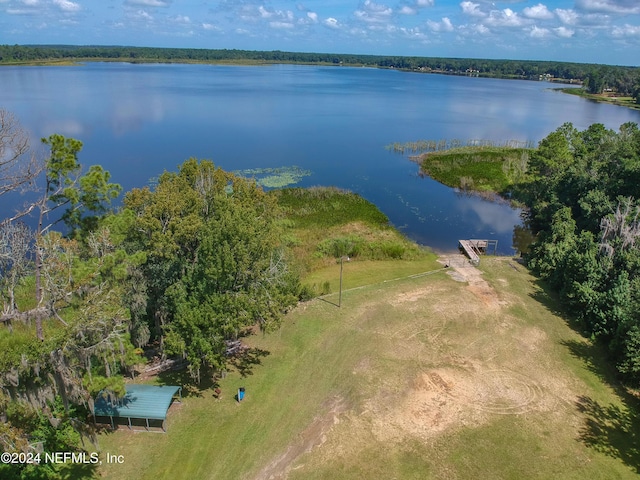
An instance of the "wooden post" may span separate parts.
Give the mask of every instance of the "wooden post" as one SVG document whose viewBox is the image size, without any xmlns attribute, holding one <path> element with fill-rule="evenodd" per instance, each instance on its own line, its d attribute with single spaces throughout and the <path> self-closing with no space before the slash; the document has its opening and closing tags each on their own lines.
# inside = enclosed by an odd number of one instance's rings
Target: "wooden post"
<svg viewBox="0 0 640 480">
<path fill-rule="evenodd" d="M 342 291 L 342 284 L 343 264 L 343 257 L 341 257 L 340 260 L 340 270 L 339 289 L 339 301 L 338 306 L 341 307 Z"/>
</svg>

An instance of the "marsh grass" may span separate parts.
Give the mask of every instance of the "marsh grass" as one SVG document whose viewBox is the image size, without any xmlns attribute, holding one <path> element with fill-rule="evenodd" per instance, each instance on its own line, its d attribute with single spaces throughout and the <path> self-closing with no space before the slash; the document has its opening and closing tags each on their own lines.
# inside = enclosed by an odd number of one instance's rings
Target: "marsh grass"
<svg viewBox="0 0 640 480">
<path fill-rule="evenodd" d="M 475 139 L 464 141 L 457 139 L 451 140 L 423 140 L 401 144 L 395 143 L 387 146 L 386 148 L 400 154 L 411 154 L 410 158 L 420 165 L 420 173 L 448 186 L 470 192 L 493 193 L 509 197 L 512 186 L 527 180 L 529 155 L 534 147 L 534 142 L 511 140 L 500 143 L 489 140 L 479 140 Z"/>
<path fill-rule="evenodd" d="M 305 278 L 309 273 L 335 264 L 338 257 L 349 256 L 351 262 L 378 260 L 416 260 L 433 254 L 411 242 L 389 225 L 388 218 L 374 205 L 354 193 L 331 187 L 313 187 L 308 189 L 292 188 L 272 191 L 284 213 L 281 223 L 285 233 L 283 238 L 292 251 L 292 261 L 305 282 Z M 328 293 L 323 281 L 319 284 L 313 282 L 315 294 Z"/>
<path fill-rule="evenodd" d="M 464 147 L 425 154 L 418 157 L 422 174 L 427 175 L 448 186 L 465 190 L 478 191 L 488 191 L 503 194 L 507 192 L 513 184 L 525 179 L 527 170 L 530 149 L 525 148 L 480 146 L 478 147 Z"/>
</svg>

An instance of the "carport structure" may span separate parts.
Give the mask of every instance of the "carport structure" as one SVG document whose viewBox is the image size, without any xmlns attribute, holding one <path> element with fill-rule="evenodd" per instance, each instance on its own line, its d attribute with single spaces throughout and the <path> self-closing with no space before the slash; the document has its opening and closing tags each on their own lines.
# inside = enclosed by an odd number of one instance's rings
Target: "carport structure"
<svg viewBox="0 0 640 480">
<path fill-rule="evenodd" d="M 162 431 L 166 432 L 165 423 L 168 409 L 177 393 L 180 402 L 182 386 L 159 386 L 139 384 L 126 385 L 126 392 L 125 396 L 112 403 L 108 399 L 106 395 L 99 394 L 94 403 L 94 416 L 97 422 L 97 417 L 109 417 L 112 428 L 115 428 L 114 419 L 127 419 L 128 428 L 133 429 L 132 420 L 140 422 L 144 419 L 146 431 L 150 431 L 150 422 L 155 423 L 161 422 Z"/>
</svg>

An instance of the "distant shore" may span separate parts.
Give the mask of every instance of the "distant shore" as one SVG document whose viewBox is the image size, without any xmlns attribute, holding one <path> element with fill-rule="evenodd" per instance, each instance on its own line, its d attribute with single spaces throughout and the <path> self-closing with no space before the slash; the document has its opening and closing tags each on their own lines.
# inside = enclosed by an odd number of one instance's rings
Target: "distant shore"
<svg viewBox="0 0 640 480">
<path fill-rule="evenodd" d="M 640 110 L 640 104 L 636 103 L 632 97 L 615 96 L 611 93 L 595 94 L 590 94 L 579 88 L 558 88 L 557 90 L 565 93 L 582 97 L 600 103 L 606 103 L 614 105 L 621 106 L 636 110 Z"/>
</svg>

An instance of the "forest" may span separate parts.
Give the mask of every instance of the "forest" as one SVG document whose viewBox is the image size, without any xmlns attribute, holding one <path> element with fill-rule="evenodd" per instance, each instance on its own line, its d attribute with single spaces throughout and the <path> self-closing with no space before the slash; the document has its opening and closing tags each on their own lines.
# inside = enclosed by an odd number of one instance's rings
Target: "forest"
<svg viewBox="0 0 640 480">
<path fill-rule="evenodd" d="M 549 61 L 423 57 L 411 56 L 393 56 L 346 54 L 213 49 L 157 48 L 149 47 L 105 46 L 37 45 L 26 46 L 16 45 L 0 45 L 0 64 L 21 64 L 38 62 L 87 61 L 160 62 L 256 63 L 294 63 L 376 67 L 445 74 L 533 80 L 546 80 L 567 83 L 584 83 L 587 93 L 598 94 L 609 90 L 621 96 L 631 96 L 637 100 L 640 89 L 640 70 L 636 67 Z"/>
<path fill-rule="evenodd" d="M 527 257 L 529 267 L 559 296 L 569 316 L 574 319 L 585 334 L 604 346 L 620 377 L 637 387 L 640 376 L 640 207 L 638 199 L 640 180 L 640 131 L 636 123 L 625 123 L 616 131 L 607 129 L 601 124 L 595 124 L 580 132 L 572 124 L 565 124 L 546 137 L 530 155 L 527 182 L 515 187 L 521 189 L 518 194 L 528 207 L 527 223 L 537 237 Z"/>
<path fill-rule="evenodd" d="M 252 181 L 222 170 L 208 160 L 187 159 L 176 172 L 162 172 L 156 185 L 125 192 L 118 210 L 111 205 L 123 190 L 100 165 L 81 165 L 82 142 L 55 134 L 41 140 L 47 153 L 42 157 L 12 113 L 0 109 L 0 198 L 25 189 L 34 193 L 25 205 L 0 223 L 0 296 L 3 308 L 0 318 L 0 446 L 4 452 L 55 451 L 81 451 L 96 435 L 89 416 L 96 395 L 122 396 L 126 377 L 131 377 L 150 351 L 184 361 L 195 384 L 226 368 L 229 348 L 247 332 L 270 332 L 277 328 L 286 312 L 315 293 L 302 283 L 291 252 L 297 245 L 287 234 L 288 206 L 306 194 L 295 190 L 267 192 Z M 640 377 L 640 206 L 637 199 L 640 180 L 640 129 L 631 122 L 614 131 L 596 123 L 582 132 L 567 123 L 531 148 L 519 175 L 513 177 L 512 194 L 527 206 L 527 224 L 536 238 L 524 260 L 546 288 L 560 299 L 567 317 L 586 335 L 604 347 L 621 380 L 636 388 Z M 56 465 L 1 464 L 2 478 L 57 478 Z M 367 249 L 348 238 L 321 247 L 331 256 L 354 255 Z M 371 255 L 401 258 L 410 248 L 381 242 Z M 386 222 L 379 214 L 374 221 Z"/>
<path fill-rule="evenodd" d="M 203 375 L 224 369 L 227 349 L 248 327 L 267 332 L 277 326 L 284 312 L 297 302 L 302 290 L 281 241 L 281 214 L 274 197 L 266 194 L 256 183 L 218 169 L 209 161 L 186 160 L 177 172 L 163 172 L 153 190 L 145 188 L 126 191 L 121 208 L 114 212 L 110 205 L 122 190 L 99 165 L 83 169 L 79 159 L 82 142 L 56 134 L 42 140 L 49 154 L 40 159 L 18 121 L 8 112 L 0 109 L 0 197 L 26 188 L 36 193 L 22 209 L 0 223 L 0 275 L 2 307 L 0 334 L 0 417 L 0 444 L 4 452 L 41 452 L 76 451 L 95 437 L 89 421 L 95 395 L 123 396 L 125 376 L 131 377 L 137 365 L 145 362 L 142 347 L 158 350 L 162 355 L 186 360 L 193 381 L 199 383 Z M 14 464 L 0 464 L 1 478 L 58 478 L 56 465 Z M 36 220 L 34 228 L 26 224 L 27 215 Z"/>
</svg>

